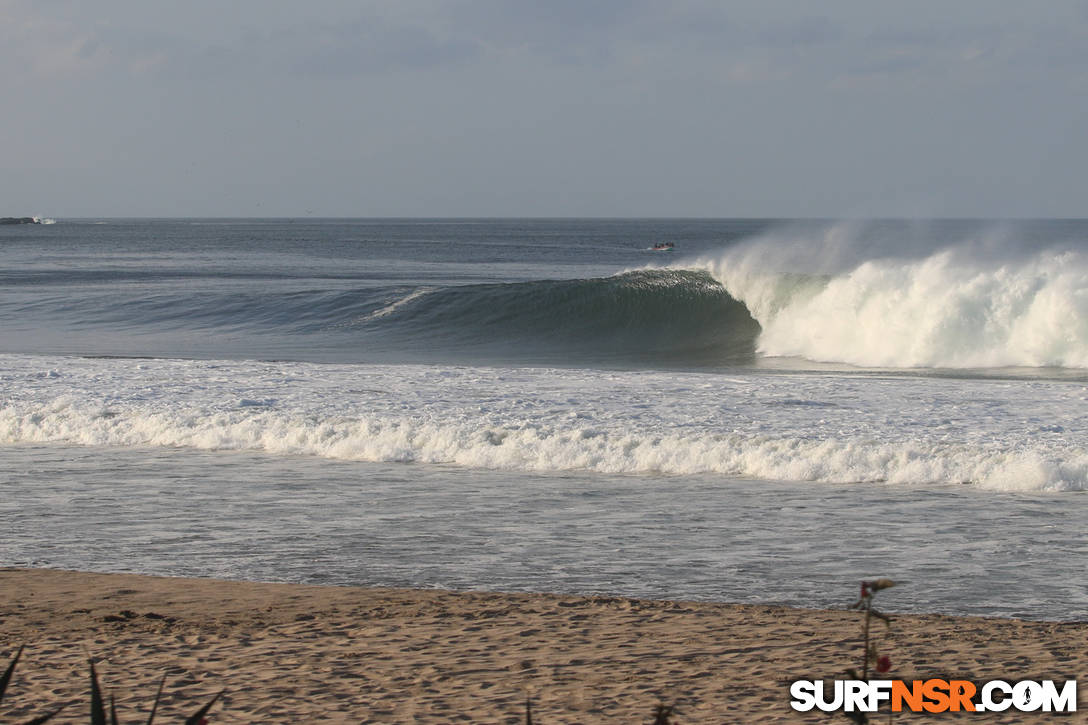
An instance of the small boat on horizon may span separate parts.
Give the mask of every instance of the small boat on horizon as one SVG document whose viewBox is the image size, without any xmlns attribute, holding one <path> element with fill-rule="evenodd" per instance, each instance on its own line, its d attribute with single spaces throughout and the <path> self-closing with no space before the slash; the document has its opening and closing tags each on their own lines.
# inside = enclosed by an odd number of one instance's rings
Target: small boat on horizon
<svg viewBox="0 0 1088 725">
<path fill-rule="evenodd" d="M 674 247 L 674 243 L 670 241 L 671 242 L 661 242 L 654 245 L 651 249 L 653 251 L 673 251 Z"/>
</svg>

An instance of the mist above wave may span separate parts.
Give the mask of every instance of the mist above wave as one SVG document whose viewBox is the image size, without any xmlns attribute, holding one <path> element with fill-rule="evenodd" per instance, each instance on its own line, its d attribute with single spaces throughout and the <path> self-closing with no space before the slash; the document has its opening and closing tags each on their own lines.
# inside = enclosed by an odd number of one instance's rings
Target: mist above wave
<svg viewBox="0 0 1088 725">
<path fill-rule="evenodd" d="M 732 295 L 743 303 L 762 328 L 756 348 L 764 356 L 794 356 L 816 361 L 893 368 L 1088 367 L 1088 252 L 1082 239 L 1022 239 L 1015 225 L 981 227 L 963 236 L 945 240 L 923 225 L 890 229 L 870 224 L 836 224 L 816 233 L 787 230 L 750 239 L 695 265 L 710 272 Z"/>
</svg>

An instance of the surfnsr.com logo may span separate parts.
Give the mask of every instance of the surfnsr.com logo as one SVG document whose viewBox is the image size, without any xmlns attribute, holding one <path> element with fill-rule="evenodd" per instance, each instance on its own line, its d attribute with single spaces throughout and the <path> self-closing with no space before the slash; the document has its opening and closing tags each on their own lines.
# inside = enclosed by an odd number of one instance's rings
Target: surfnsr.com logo
<svg viewBox="0 0 1088 725">
<path fill-rule="evenodd" d="M 836 680 L 826 682 L 822 680 L 799 680 L 792 683 L 790 690 L 792 709 L 805 712 L 817 709 L 827 712 L 839 711 L 869 713 L 877 712 L 884 703 L 889 703 L 891 712 L 903 711 L 937 713 L 949 711 L 982 712 L 1000 712 L 1012 709 L 1024 712 L 1074 712 L 1077 708 L 1077 684 L 1075 680 L 1064 681 L 1060 686 L 1051 680 L 1009 682 L 994 679 L 979 686 L 967 680 L 930 679 L 909 681 L 897 680 Z"/>
</svg>

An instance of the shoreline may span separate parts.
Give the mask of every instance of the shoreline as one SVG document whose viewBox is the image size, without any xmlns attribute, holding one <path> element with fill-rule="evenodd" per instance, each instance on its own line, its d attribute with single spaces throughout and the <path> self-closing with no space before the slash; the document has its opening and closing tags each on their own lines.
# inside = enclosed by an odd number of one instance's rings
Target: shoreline
<svg viewBox="0 0 1088 725">
<path fill-rule="evenodd" d="M 27 646 L 0 708 L 0 718 L 22 720 L 67 702 L 76 702 L 51 723 L 83 722 L 88 695 L 86 656 L 92 656 L 104 685 L 114 693 L 121 721 L 145 720 L 160 679 L 168 675 L 158 718 L 165 722 L 187 716 L 221 690 L 226 690 L 209 715 L 211 724 L 273 721 L 332 722 L 524 722 L 524 699 L 532 698 L 534 722 L 648 722 L 659 701 L 677 708 L 677 722 L 826 722 L 836 716 L 790 710 L 789 683 L 798 679 L 835 679 L 860 662 L 862 615 L 855 611 L 794 609 L 776 606 L 542 594 L 463 592 L 265 583 L 0 567 L 0 666 L 5 666 L 21 643 Z M 893 666 L 887 676 L 896 679 L 958 678 L 971 680 L 1074 679 L 1088 670 L 1088 622 L 1058 622 L 925 614 L 898 614 L 890 630 L 873 628 Z M 1013 712 L 979 715 L 978 722 L 1041 722 L 1054 716 Z M 903 712 L 895 720 L 926 721 Z"/>
</svg>

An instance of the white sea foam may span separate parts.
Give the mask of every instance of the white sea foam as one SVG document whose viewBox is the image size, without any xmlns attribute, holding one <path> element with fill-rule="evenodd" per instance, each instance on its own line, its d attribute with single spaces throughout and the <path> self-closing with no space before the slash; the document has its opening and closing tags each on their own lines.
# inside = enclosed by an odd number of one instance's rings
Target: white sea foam
<svg viewBox="0 0 1088 725">
<path fill-rule="evenodd" d="M 938 248 L 928 236 L 926 246 L 916 246 L 908 239 L 870 238 L 866 227 L 846 224 L 830 227 L 819 236 L 767 236 L 751 240 L 701 264 L 743 303 L 762 327 L 758 350 L 761 354 L 878 367 L 926 367 L 971 368 L 1027 366 L 1088 367 L 1088 253 L 1071 245 L 1032 249 L 1011 239 L 1009 230 L 997 229 Z"/>
<path fill-rule="evenodd" d="M 797 481 L 915 483 L 968 483 L 999 490 L 1082 490 L 1088 488 L 1088 425 L 1087 390 L 1080 384 L 1042 381 L 1001 381 L 752 372 L 742 376 L 406 366 L 349 366 L 279 363 L 101 360 L 0 356 L 0 444 L 49 442 L 109 446 L 166 446 L 213 450 L 253 450 L 275 455 L 305 455 L 349 460 L 439 463 L 500 470 L 535 471 L 581 470 L 613 473 L 718 474 L 734 477 Z"/>
<path fill-rule="evenodd" d="M 434 291 L 437 288 L 429 287 L 422 287 L 415 290 L 383 307 L 362 317 L 358 322 L 367 322 L 382 318 L 392 314 L 404 306 Z"/>
</svg>

